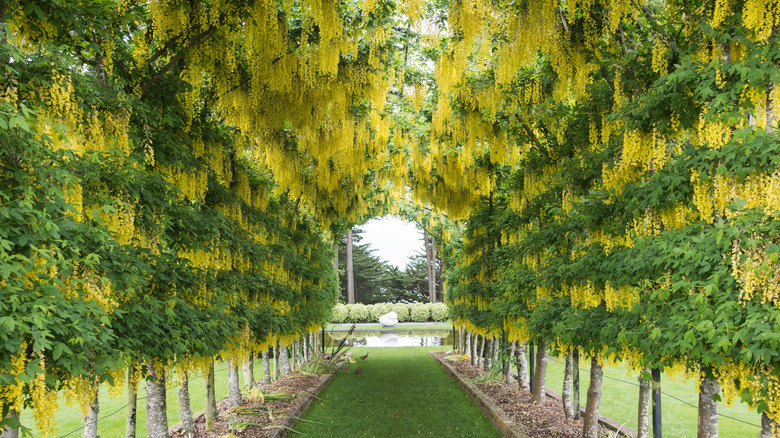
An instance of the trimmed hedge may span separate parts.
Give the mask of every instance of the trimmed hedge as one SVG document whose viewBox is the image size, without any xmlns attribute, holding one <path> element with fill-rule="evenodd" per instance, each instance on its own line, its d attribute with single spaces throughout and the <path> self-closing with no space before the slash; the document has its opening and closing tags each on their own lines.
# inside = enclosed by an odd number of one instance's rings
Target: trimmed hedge
<svg viewBox="0 0 780 438">
<path fill-rule="evenodd" d="M 358 304 L 337 304 L 333 309 L 331 322 L 336 323 L 356 323 L 371 322 L 376 323 L 381 315 L 394 311 L 398 314 L 398 321 L 401 322 L 411 321 L 416 322 L 423 322 L 432 321 L 437 322 L 446 321 L 449 317 L 449 310 L 445 303 L 416 303 L 412 304 L 398 303 L 393 304 L 376 304 L 372 305 Z"/>
<path fill-rule="evenodd" d="M 431 315 L 431 311 L 430 310 L 431 304 L 420 303 L 410 306 L 410 320 L 414 322 L 424 322 L 429 320 Z"/>
<path fill-rule="evenodd" d="M 349 311 L 345 305 L 341 304 L 337 304 L 333 309 L 331 320 L 331 322 L 336 323 L 343 323 L 347 321 L 348 317 Z"/>
<path fill-rule="evenodd" d="M 370 322 L 370 315 L 369 310 L 367 306 L 363 304 L 355 304 L 351 305 L 346 305 L 349 311 L 348 318 L 347 322 L 359 323 L 366 322 Z"/>
</svg>

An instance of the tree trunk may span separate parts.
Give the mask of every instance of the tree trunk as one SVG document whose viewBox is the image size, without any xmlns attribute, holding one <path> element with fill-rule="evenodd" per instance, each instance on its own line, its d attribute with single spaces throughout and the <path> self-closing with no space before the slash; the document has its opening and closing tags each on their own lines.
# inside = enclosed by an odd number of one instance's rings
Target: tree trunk
<svg viewBox="0 0 780 438">
<path fill-rule="evenodd" d="M 492 362 L 493 350 L 494 339 L 490 339 L 486 338 L 485 348 L 485 352 L 483 362 L 483 370 L 488 371 L 492 370 L 492 366 L 493 366 Z"/>
<path fill-rule="evenodd" d="M 714 398 L 720 389 L 718 381 L 711 377 L 711 371 L 705 367 L 702 368 L 703 379 L 700 384 L 698 412 L 698 425 L 697 438 L 718 438 L 718 403 Z"/>
<path fill-rule="evenodd" d="M 485 359 L 485 350 L 487 339 L 485 336 L 480 336 L 480 343 L 477 366 L 480 367 L 484 365 Z"/>
<path fill-rule="evenodd" d="M 761 424 L 762 428 L 758 438 L 776 438 L 780 436 L 780 430 L 777 423 L 768 416 L 766 412 L 763 412 L 761 416 Z"/>
<path fill-rule="evenodd" d="M 84 419 L 85 428 L 84 426 L 83 438 L 97 438 L 97 434 L 99 410 L 99 399 L 98 395 L 99 391 L 97 387 L 92 389 L 95 391 L 91 402 L 90 403 L 87 415 Z"/>
<path fill-rule="evenodd" d="M 339 265 L 338 242 L 338 238 L 336 238 L 333 244 L 334 255 L 333 262 L 333 267 L 336 274 L 335 276 L 336 282 L 336 287 L 340 292 L 339 278 Z M 336 297 L 336 304 L 339 304 L 340 293 Z"/>
<path fill-rule="evenodd" d="M 516 379 L 518 382 L 519 388 L 526 391 L 530 391 L 530 388 L 528 374 L 528 365 L 526 355 L 526 350 L 525 341 L 517 344 L 515 351 L 515 359 L 517 371 Z"/>
<path fill-rule="evenodd" d="M 290 374 L 291 370 L 289 358 L 289 351 L 287 346 L 281 345 L 280 348 L 280 368 L 283 375 Z"/>
<path fill-rule="evenodd" d="M 280 354 L 279 341 L 277 341 L 274 347 L 274 371 L 273 369 L 274 375 L 274 380 L 278 380 L 280 377 Z"/>
<path fill-rule="evenodd" d="M 509 382 L 509 376 L 511 368 L 511 357 L 508 351 L 509 345 L 507 333 L 503 331 L 502 335 L 500 349 L 501 353 L 500 355 L 502 362 L 503 382 Z"/>
<path fill-rule="evenodd" d="M 206 430 L 212 430 L 213 426 L 213 422 L 217 417 L 218 414 L 216 406 L 215 380 L 214 371 L 214 361 L 211 359 L 209 366 L 207 377 L 205 381 L 206 389 L 206 406 L 205 410 L 206 426 L 205 425 Z"/>
<path fill-rule="evenodd" d="M 564 415 L 566 419 L 572 419 L 574 416 L 574 409 L 572 397 L 573 377 L 573 355 L 571 351 L 569 351 L 566 357 L 565 364 L 565 369 L 562 392 L 561 392 Z"/>
<path fill-rule="evenodd" d="M 435 238 L 432 236 L 430 236 L 431 256 L 431 275 L 430 279 L 431 283 L 431 302 L 434 303 L 437 301 L 437 251 L 435 243 Z"/>
<path fill-rule="evenodd" d="M 125 438 L 136 438 L 137 411 L 137 383 L 134 378 L 134 368 L 132 363 L 129 363 L 127 369 L 126 378 L 127 396 L 126 419 L 126 427 Z"/>
<path fill-rule="evenodd" d="M 244 360 L 242 369 L 245 386 L 249 389 L 254 388 L 254 352 L 251 352 L 245 360 Z"/>
<path fill-rule="evenodd" d="M 179 405 L 179 419 L 182 429 L 185 434 L 196 434 L 196 427 L 193 418 L 191 407 L 190 397 L 188 388 L 189 382 L 188 372 L 186 371 L 179 374 L 179 387 L 178 391 Z"/>
<path fill-rule="evenodd" d="M 602 382 L 603 370 L 596 357 L 593 357 L 591 361 L 590 382 L 588 390 L 586 409 L 583 427 L 583 438 L 598 438 L 598 429 L 599 409 L 602 393 Z"/>
<path fill-rule="evenodd" d="M 147 394 L 146 403 L 146 426 L 148 438 L 168 438 L 167 408 L 166 403 L 166 388 L 165 373 L 164 369 L 150 360 L 148 364 L 148 378 L 146 384 L 146 390 Z"/>
<path fill-rule="evenodd" d="M 443 275 L 444 267 L 444 261 L 440 258 L 438 258 L 438 267 L 439 265 L 438 274 L 439 283 L 437 291 L 438 302 L 444 302 L 444 279 Z"/>
<path fill-rule="evenodd" d="M 529 390 L 533 395 L 534 389 L 534 376 L 535 378 L 534 370 L 535 362 L 534 347 L 533 343 L 528 343 L 528 352 L 529 374 Z"/>
<path fill-rule="evenodd" d="M 477 366 L 478 362 L 478 355 L 479 351 L 478 347 L 479 339 L 479 335 L 475 334 L 472 334 L 471 351 L 471 363 L 473 366 Z"/>
<path fill-rule="evenodd" d="M 271 383 L 270 357 L 269 352 L 270 347 L 269 347 L 262 352 L 263 371 L 263 375 L 262 382 L 265 385 Z"/>
<path fill-rule="evenodd" d="M 291 371 L 295 372 L 296 368 L 296 364 L 297 362 L 296 357 L 298 353 L 298 341 L 293 341 L 290 347 L 290 363 Z"/>
<path fill-rule="evenodd" d="M 19 438 L 19 428 L 12 429 L 9 427 L 5 427 L 0 433 L 0 438 Z M 9 410 L 8 414 L 7 414 L 6 418 L 13 418 L 18 420 L 18 413 L 14 410 Z"/>
<path fill-rule="evenodd" d="M 470 358 L 472 354 L 471 343 L 471 334 L 469 330 L 463 329 L 464 334 L 464 338 L 463 345 L 464 343 L 463 354 L 468 354 Z"/>
<path fill-rule="evenodd" d="M 574 348 L 572 355 L 572 362 L 573 366 L 572 373 L 572 380 L 573 384 L 572 391 L 573 394 L 572 401 L 574 412 L 574 417 L 575 423 L 579 423 L 581 418 L 580 405 L 580 390 L 579 357 L 579 352 L 578 348 Z"/>
<path fill-rule="evenodd" d="M 661 392 L 660 369 L 656 368 L 652 368 L 651 372 L 652 376 L 652 416 L 653 438 L 662 438 L 662 424 L 661 401 Z"/>
<path fill-rule="evenodd" d="M 426 228 L 424 230 L 424 244 L 426 257 L 427 277 L 429 300 L 429 302 L 434 303 L 435 301 L 434 277 L 434 273 L 432 265 L 432 257 L 431 244 L 429 239 L 429 235 Z"/>
<path fill-rule="evenodd" d="M 346 273 L 347 277 L 347 304 L 355 304 L 354 274 L 353 257 L 353 233 L 351 229 L 347 232 L 347 261 L 346 259 L 347 271 Z"/>
<path fill-rule="evenodd" d="M 238 363 L 238 361 L 229 358 L 225 363 L 228 369 L 228 401 L 229 405 L 234 407 L 240 405 L 242 400 L 240 389 Z"/>
<path fill-rule="evenodd" d="M 536 355 L 535 373 L 533 383 L 533 392 L 531 400 L 531 403 L 538 404 L 544 404 L 546 400 L 546 394 L 545 390 L 548 359 L 548 353 L 546 347 L 546 342 L 542 341 L 538 343 Z"/>
<path fill-rule="evenodd" d="M 645 379 L 643 374 L 638 377 L 639 383 L 638 419 L 637 438 L 649 438 L 651 400 L 651 393 L 652 385 L 651 380 Z M 645 372 L 650 374 L 650 370 L 646 368 Z"/>
</svg>

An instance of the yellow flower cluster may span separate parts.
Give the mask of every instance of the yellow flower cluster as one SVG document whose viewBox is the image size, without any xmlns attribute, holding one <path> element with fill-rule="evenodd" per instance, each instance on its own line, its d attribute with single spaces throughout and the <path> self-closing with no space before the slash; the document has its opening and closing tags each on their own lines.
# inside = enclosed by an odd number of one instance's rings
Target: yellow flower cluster
<svg viewBox="0 0 780 438">
<path fill-rule="evenodd" d="M 569 295 L 573 306 L 585 309 L 599 306 L 601 304 L 603 297 L 603 291 L 597 290 L 589 280 L 585 284 L 577 285 L 567 285 L 562 288 L 565 295 Z"/>
<path fill-rule="evenodd" d="M 623 308 L 629 310 L 635 305 L 639 303 L 639 290 L 626 284 L 616 288 L 609 282 L 606 282 L 604 290 L 604 297 L 608 311 L 612 311 L 619 308 Z"/>
<path fill-rule="evenodd" d="M 31 402 L 33 407 L 33 415 L 35 419 L 38 433 L 45 437 L 54 436 L 55 432 L 55 426 L 54 419 L 58 406 L 58 393 L 54 390 L 50 390 L 46 387 L 45 378 L 46 377 L 45 373 L 37 373 L 33 381 L 30 385 Z M 41 358 L 41 368 L 45 370 L 45 364 Z"/>
</svg>

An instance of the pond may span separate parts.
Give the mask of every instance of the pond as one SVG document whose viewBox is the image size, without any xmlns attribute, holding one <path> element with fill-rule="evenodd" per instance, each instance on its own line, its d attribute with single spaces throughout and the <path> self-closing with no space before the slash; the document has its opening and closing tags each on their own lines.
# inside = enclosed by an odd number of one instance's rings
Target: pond
<svg viewBox="0 0 780 438">
<path fill-rule="evenodd" d="M 345 332 L 325 332 L 325 343 L 326 347 L 331 347 L 338 344 L 346 335 L 347 339 L 347 345 L 352 346 L 377 347 L 397 347 L 420 346 L 431 346 L 452 345 L 453 341 L 453 334 L 451 330 L 390 330 L 360 331 L 356 330 L 350 336 Z"/>
</svg>

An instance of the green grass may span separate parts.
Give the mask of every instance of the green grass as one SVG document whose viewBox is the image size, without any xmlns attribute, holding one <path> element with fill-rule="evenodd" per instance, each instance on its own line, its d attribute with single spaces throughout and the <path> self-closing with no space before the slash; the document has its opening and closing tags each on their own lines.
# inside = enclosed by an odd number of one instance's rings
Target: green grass
<svg viewBox="0 0 780 438">
<path fill-rule="evenodd" d="M 125 430 L 125 407 L 127 402 L 125 391 L 112 400 L 109 395 L 107 386 L 103 386 L 100 391 L 98 433 L 101 437 L 117 437 L 124 436 Z M 83 432 L 83 418 L 79 408 L 65 405 L 64 398 L 60 397 L 60 406 L 55 415 L 56 437 L 61 437 L 72 432 L 68 437 L 79 438 Z M 202 376 L 196 375 L 190 379 L 189 384 L 190 402 L 193 413 L 205 407 L 205 384 Z M 169 426 L 179 421 L 178 411 L 179 409 L 178 390 L 175 380 L 171 381 L 169 374 L 167 396 L 167 413 Z M 145 400 L 145 386 L 142 381 L 138 388 L 137 437 L 146 437 L 145 421 L 146 417 Z M 215 383 L 217 400 L 227 396 L 227 369 L 224 363 L 217 363 L 215 367 Z M 34 420 L 31 410 L 22 412 L 22 423 L 28 426 L 34 426 Z M 260 379 L 262 375 L 262 360 L 257 360 L 254 365 L 255 379 Z M 245 385 L 242 373 L 239 369 L 241 388 Z M 33 427 L 33 436 L 40 436 Z"/>
<path fill-rule="evenodd" d="M 321 393 L 302 419 L 312 422 L 299 422 L 293 427 L 305 436 L 320 437 L 395 437 L 418 436 L 445 437 L 499 437 L 498 433 L 457 384 L 450 379 L 439 365 L 428 356 L 428 351 L 445 351 L 448 347 L 401 347 L 397 348 L 353 348 L 353 357 L 359 357 L 369 352 L 368 359 L 357 364 L 364 370 L 359 374 L 339 374 Z"/>
<path fill-rule="evenodd" d="M 672 378 L 662 375 L 662 392 L 669 395 L 662 395 L 663 437 L 668 438 L 684 438 L 696 436 L 698 418 L 697 414 L 698 394 L 695 382 L 677 378 Z M 600 413 L 634 429 L 637 427 L 638 381 L 636 375 L 628 375 L 625 368 L 604 366 L 603 393 L 600 408 Z M 743 403 L 737 401 L 730 407 L 719 403 L 719 435 L 723 437 L 749 437 L 758 435 L 760 427 L 745 424 L 725 417 L 729 416 L 756 425 L 760 425 L 760 415 L 750 409 Z M 564 371 L 563 360 L 551 356 L 548 367 L 547 386 L 558 393 L 562 390 Z M 589 380 L 590 360 L 580 357 L 580 404 L 585 405 Z M 670 397 L 670 395 L 691 404 L 688 405 Z"/>
<path fill-rule="evenodd" d="M 378 323 L 367 323 L 355 324 L 357 330 L 368 330 L 372 331 L 381 330 L 413 330 L 417 329 L 424 330 L 452 330 L 452 322 L 448 321 L 442 322 L 419 323 L 405 322 L 400 322 L 393 327 L 387 328 Z M 335 330 L 342 331 L 348 331 L 353 324 L 349 323 L 341 324 L 336 324 L 330 323 L 325 328 L 326 332 Z"/>
</svg>

